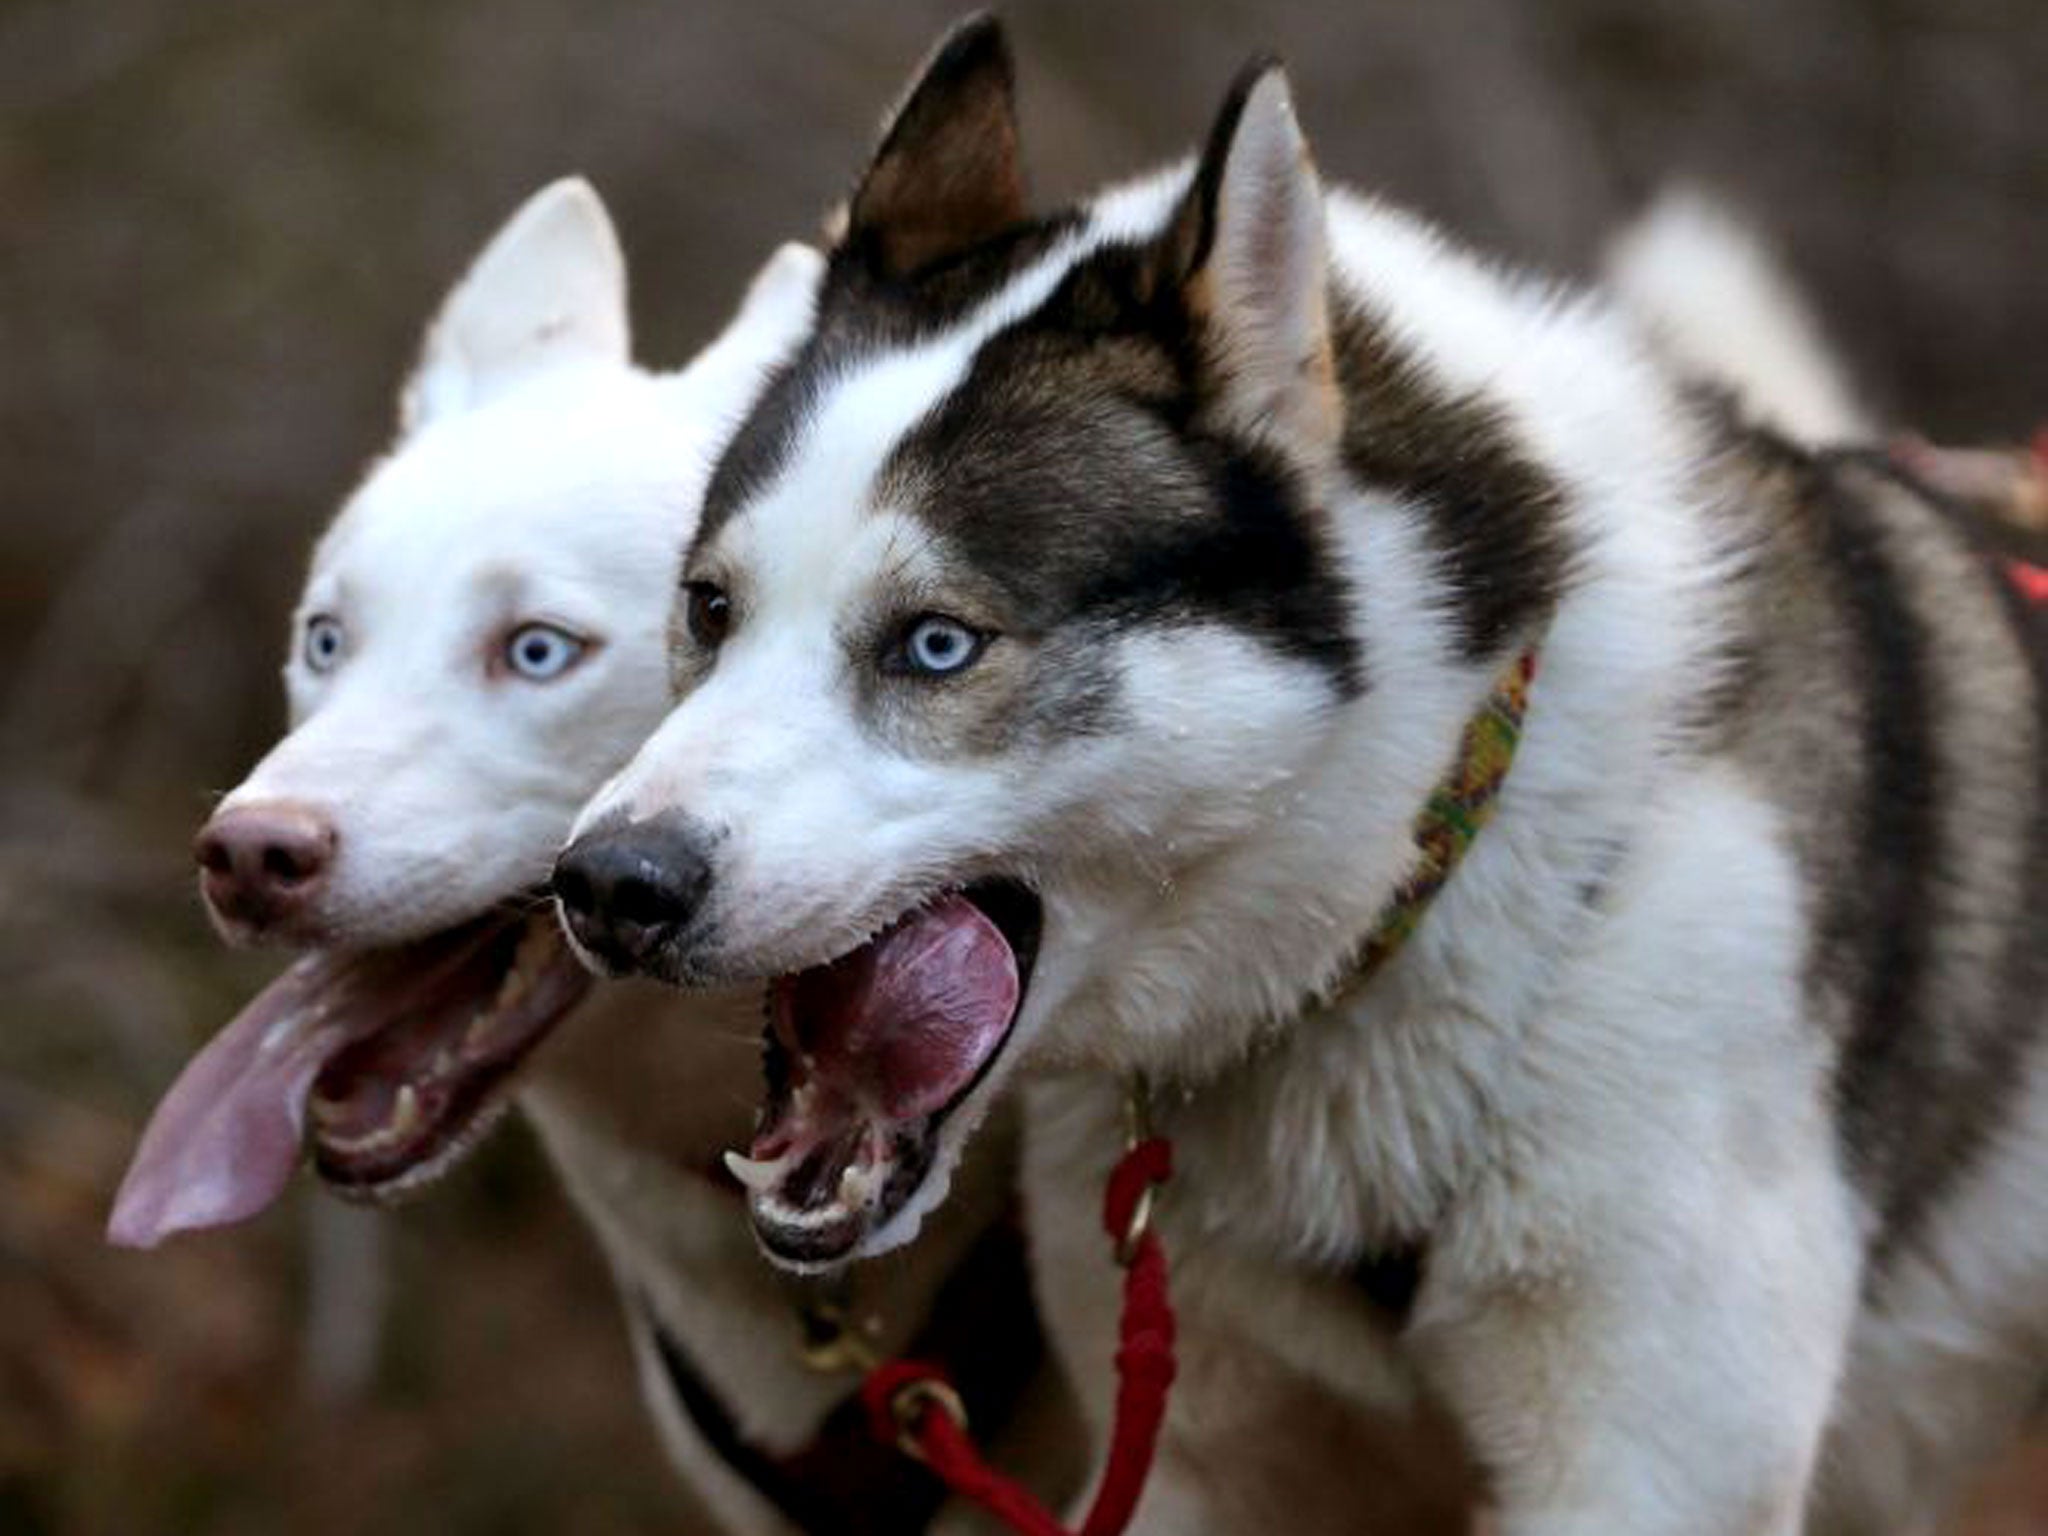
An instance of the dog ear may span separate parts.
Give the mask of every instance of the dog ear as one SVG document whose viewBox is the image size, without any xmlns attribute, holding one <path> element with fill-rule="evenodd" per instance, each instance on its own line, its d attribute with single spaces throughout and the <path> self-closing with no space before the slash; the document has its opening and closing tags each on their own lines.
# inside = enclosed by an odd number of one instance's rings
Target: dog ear
<svg viewBox="0 0 2048 1536">
<path fill-rule="evenodd" d="M 574 363 L 627 364 L 630 354 L 624 261 L 610 220 L 596 192 L 581 178 L 565 178 L 533 195 L 484 248 L 430 325 L 420 361 L 401 398 L 401 430 L 408 435 L 433 420 L 471 409 L 541 371 Z"/>
<path fill-rule="evenodd" d="M 814 306 L 816 293 L 825 265 L 823 256 L 811 246 L 799 241 L 789 241 L 779 247 L 753 276 L 731 323 L 735 327 L 761 328 L 781 334 L 809 322 Z"/>
<path fill-rule="evenodd" d="M 813 319 L 816 294 L 825 266 L 825 258 L 813 247 L 794 241 L 782 245 L 757 272 L 727 325 L 678 375 L 664 383 L 682 400 L 706 396 L 714 404 L 728 399 L 737 381 L 751 373 L 758 379 L 792 351 L 809 330 Z"/>
<path fill-rule="evenodd" d="M 889 120 L 877 150 L 846 210 L 843 243 L 885 278 L 901 278 L 981 243 L 1027 217 L 1027 197 L 1020 162 L 1011 57 L 1001 26 L 994 17 L 982 13 L 960 23 L 942 40 Z"/>
<path fill-rule="evenodd" d="M 1321 443 L 1333 441 L 1341 423 L 1329 322 L 1325 206 L 1319 179 L 1294 112 L 1286 73 L 1276 60 L 1260 60 L 1242 72 L 1219 115 L 1189 190 L 1166 234 L 1162 257 L 1203 337 L 1206 363 L 1217 381 L 1220 407 L 1239 428 L 1261 434 L 1273 431 Z"/>
</svg>

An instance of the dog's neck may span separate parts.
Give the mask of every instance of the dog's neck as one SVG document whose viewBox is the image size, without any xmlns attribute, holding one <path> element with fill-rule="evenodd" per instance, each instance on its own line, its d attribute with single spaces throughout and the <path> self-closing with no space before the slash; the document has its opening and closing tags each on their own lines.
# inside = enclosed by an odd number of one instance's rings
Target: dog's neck
<svg viewBox="0 0 2048 1536">
<path fill-rule="evenodd" d="M 1344 380 L 1346 449 L 1317 493 L 1332 556 L 1346 578 L 1366 686 L 1328 708 L 1274 781 L 1245 779 L 1225 812 L 1245 829 L 1153 887 L 1086 870 L 1048 908 L 1072 955 L 1045 970 L 1046 1059 L 1200 1085 L 1286 1039 L 1308 996 L 1345 993 L 1359 948 L 1414 868 L 1414 821 L 1506 663 L 1533 644 L 1544 656 L 1521 745 L 1494 819 L 1380 982 L 1435 966 L 1446 934 L 1512 954 L 1567 920 L 1667 760 L 1666 748 L 1706 690 L 1725 628 L 1711 576 L 1732 558 L 1701 508 L 1710 432 L 1623 319 L 1589 300 L 1564 304 L 1552 288 L 1507 278 L 1406 216 L 1336 192 L 1329 203 L 1336 308 L 1356 318 Z M 1478 485 L 1442 480 L 1475 439 L 1507 467 Z M 1552 553 L 1531 570 L 1509 555 L 1524 547 Z M 1527 580 L 1530 602 L 1507 601 Z"/>
<path fill-rule="evenodd" d="M 1637 838 L 1721 674 L 1731 620 L 1714 576 L 1731 561 L 1708 485 L 1711 436 L 1621 322 L 1594 306 L 1545 306 L 1475 270 L 1418 268 L 1438 289 L 1403 301 L 1398 239 L 1357 259 L 1387 312 L 1416 316 L 1417 353 L 1545 453 L 1545 470 L 1570 498 L 1539 509 L 1569 542 L 1565 576 L 1553 607 L 1496 655 L 1536 644 L 1542 665 L 1493 815 L 1397 950 L 1365 975 L 1347 962 L 1414 861 L 1410 817 L 1488 689 L 1497 666 L 1426 657 L 1442 595 L 1434 550 L 1419 520 L 1359 485 L 1343 513 L 1367 657 L 1387 660 L 1314 749 L 1290 814 L 1227 856 L 1180 908 L 1200 934 L 1161 950 L 1157 976 L 1179 982 L 1168 1001 L 1195 1021 L 1153 1071 L 1193 1088 L 1192 1102 L 1168 1116 L 1183 1157 L 1183 1203 L 1262 1192 L 1226 1213 L 1203 1209 L 1202 1230 L 1237 1230 L 1270 1250 L 1340 1254 L 1425 1235 L 1462 1182 L 1490 1163 L 1525 1091 L 1519 1080 L 1557 972 L 1626 870 Z M 1275 1123 L 1300 1128 L 1293 1144 L 1347 1146 L 1346 1167 L 1269 1166 Z M 1142 1046 L 1166 985 L 1155 979 L 1150 992 L 1119 990 L 1117 1016 Z M 1188 980 L 1188 954 L 1236 957 L 1239 973 L 1205 964 Z M 1300 989 L 1317 981 L 1327 1005 L 1303 1010 Z"/>
<path fill-rule="evenodd" d="M 1338 980 L 1337 991 L 1365 986 L 1403 947 L 1492 815 L 1514 760 L 1537 662 L 1536 649 L 1525 650 L 1503 671 L 1481 709 L 1466 724 L 1453 765 L 1433 790 L 1414 824 L 1414 863 Z"/>
</svg>

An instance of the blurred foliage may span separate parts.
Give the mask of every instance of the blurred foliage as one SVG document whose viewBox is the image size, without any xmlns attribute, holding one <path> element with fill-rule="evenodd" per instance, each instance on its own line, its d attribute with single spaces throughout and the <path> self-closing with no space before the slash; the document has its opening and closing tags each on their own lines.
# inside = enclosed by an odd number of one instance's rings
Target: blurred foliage
<svg viewBox="0 0 2048 1536">
<path fill-rule="evenodd" d="M 560 1532 L 674 1529 L 603 1274 L 521 1137 L 510 1137 L 433 1200 L 369 1229 L 297 1201 L 252 1227 L 140 1257 L 102 1249 L 97 1230 L 136 1125 L 181 1058 L 269 967 L 216 952 L 189 894 L 184 843 L 194 822 L 277 730 L 279 645 L 308 541 L 389 430 L 394 390 L 428 312 L 482 239 L 535 186 L 569 170 L 589 173 L 614 207 L 633 263 L 643 356 L 683 359 L 774 241 L 809 231 L 854 170 L 878 115 L 953 5 L 703 0 L 0 0 L 0 647 L 0 982 L 0 1529 L 9 1532 Z M 1658 183 L 1682 174 L 1725 191 L 1772 229 L 1883 403 L 1950 440 L 2014 439 L 2041 413 L 2048 338 L 2048 142 L 2038 85 L 2048 74 L 2048 9 L 2035 0 L 1030 0 L 1013 6 L 1030 154 L 1048 198 L 1139 167 L 1194 141 L 1239 62 L 1260 47 L 1287 54 L 1326 171 L 1417 206 L 1492 249 L 1573 272 Z M 390 1253 L 390 1320 L 359 1389 L 322 1391 L 307 1372 L 307 1266 L 321 1230 Z"/>
</svg>

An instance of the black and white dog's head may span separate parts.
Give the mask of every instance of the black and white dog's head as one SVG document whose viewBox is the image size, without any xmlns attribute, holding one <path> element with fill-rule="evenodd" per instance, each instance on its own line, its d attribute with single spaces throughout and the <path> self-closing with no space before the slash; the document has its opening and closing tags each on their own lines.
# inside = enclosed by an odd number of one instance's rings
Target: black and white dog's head
<svg viewBox="0 0 2048 1536">
<path fill-rule="evenodd" d="M 894 118 L 848 208 L 808 345 L 777 377 L 717 468 L 699 534 L 685 562 L 671 652 L 681 703 L 631 764 L 586 810 L 555 877 L 570 932 L 597 966 L 686 983 L 776 976 L 769 1030 L 769 1099 L 750 1159 L 738 1159 L 767 1248 L 788 1263 L 818 1266 L 901 1240 L 943 1192 L 946 1168 L 1025 1048 L 1128 1065 L 1173 1055 L 1216 970 L 1261 971 L 1269 959 L 1216 952 L 1236 910 L 1287 908 L 1296 924 L 1336 923 L 1258 862 L 1228 857 L 1295 813 L 1294 793 L 1363 684 L 1348 541 L 1331 524 L 1342 428 L 1328 319 L 1322 196 L 1277 65 L 1245 74 L 1198 161 L 1053 217 L 1029 217 L 1018 165 L 1009 58 L 994 24 L 977 20 L 947 38 Z"/>
</svg>

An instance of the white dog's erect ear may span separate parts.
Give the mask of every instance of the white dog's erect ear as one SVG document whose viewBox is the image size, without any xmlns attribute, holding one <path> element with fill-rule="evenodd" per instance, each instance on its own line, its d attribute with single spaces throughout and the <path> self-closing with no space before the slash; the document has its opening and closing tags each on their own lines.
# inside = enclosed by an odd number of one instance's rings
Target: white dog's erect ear
<svg viewBox="0 0 2048 1536">
<path fill-rule="evenodd" d="M 1329 321 L 1325 207 L 1320 183 L 1295 114 L 1285 73 L 1277 62 L 1261 61 L 1240 76 L 1216 122 L 1187 198 L 1166 237 L 1166 257 L 1205 333 L 1207 360 L 1218 376 L 1220 403 L 1237 426 L 1256 432 L 1278 431 L 1322 442 L 1332 440 L 1340 424 Z"/>
<path fill-rule="evenodd" d="M 703 399 L 726 410 L 736 382 L 751 376 L 757 382 L 805 336 L 812 322 L 816 293 L 826 262 L 816 249 L 796 241 L 781 246 L 755 275 L 728 324 L 667 386 L 679 402 Z"/>
<path fill-rule="evenodd" d="M 999 22 L 985 13 L 962 21 L 943 39 L 890 119 L 879 146 L 845 213 L 844 243 L 886 278 L 901 278 L 983 242 L 1026 218 L 1027 200 L 1020 162 L 1011 57 Z"/>
<path fill-rule="evenodd" d="M 402 396 L 401 427 L 408 434 L 437 419 L 471 409 L 542 371 L 571 363 L 628 363 L 630 352 L 624 260 L 610 220 L 596 192 L 582 178 L 564 178 L 532 196 L 489 243 L 451 293 L 428 331 L 421 359 Z"/>
<path fill-rule="evenodd" d="M 815 248 L 798 241 L 789 241 L 778 248 L 753 277 L 732 323 L 778 332 L 809 323 L 817 288 L 825 266 L 824 258 Z"/>
</svg>

